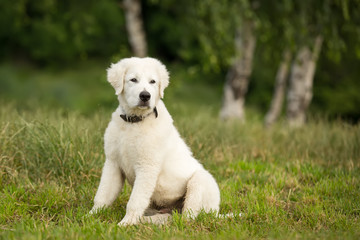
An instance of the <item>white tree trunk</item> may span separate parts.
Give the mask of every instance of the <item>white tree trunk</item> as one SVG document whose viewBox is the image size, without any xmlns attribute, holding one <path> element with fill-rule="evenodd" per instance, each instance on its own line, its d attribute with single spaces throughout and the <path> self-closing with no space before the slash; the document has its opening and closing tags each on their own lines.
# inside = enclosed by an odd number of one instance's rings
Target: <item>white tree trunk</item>
<svg viewBox="0 0 360 240">
<path fill-rule="evenodd" d="M 237 56 L 233 65 L 229 70 L 226 79 L 224 90 L 223 104 L 220 113 L 220 117 L 225 120 L 228 119 L 237 119 L 241 121 L 245 121 L 245 114 L 244 109 L 245 97 L 248 88 L 249 78 L 251 74 L 253 57 L 256 44 L 256 39 L 254 35 L 253 23 L 250 21 L 245 21 L 241 29 L 239 29 L 235 38 L 236 56 Z"/>
<path fill-rule="evenodd" d="M 308 46 L 303 47 L 299 50 L 295 60 L 292 66 L 289 89 L 288 94 L 287 116 L 289 125 L 293 127 L 299 127 L 305 124 L 306 116 L 306 111 L 311 101 L 312 97 L 312 90 L 314 74 L 315 74 L 316 64 L 321 48 L 323 40 L 321 36 L 318 36 L 315 41 L 312 52 Z"/>
<path fill-rule="evenodd" d="M 147 54 L 147 46 L 144 28 L 143 27 L 143 22 L 141 14 L 141 0 L 123 0 L 124 5 L 126 22 L 126 26 L 128 34 L 129 42 L 132 49 L 134 55 L 140 57 L 145 57 Z"/>
<path fill-rule="evenodd" d="M 278 118 L 281 112 L 283 104 L 285 92 L 287 78 L 288 78 L 289 69 L 291 58 L 291 52 L 288 50 L 286 50 L 283 55 L 283 58 L 278 69 L 276 77 L 276 82 L 275 84 L 273 97 L 271 103 L 270 108 L 265 117 L 265 126 L 268 127 L 272 125 Z"/>
</svg>

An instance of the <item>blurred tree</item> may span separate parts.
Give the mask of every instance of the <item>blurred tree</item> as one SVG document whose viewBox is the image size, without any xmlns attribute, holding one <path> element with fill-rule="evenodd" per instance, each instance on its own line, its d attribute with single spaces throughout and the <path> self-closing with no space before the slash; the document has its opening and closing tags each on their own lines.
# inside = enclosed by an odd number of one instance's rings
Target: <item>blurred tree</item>
<svg viewBox="0 0 360 240">
<path fill-rule="evenodd" d="M 135 56 L 141 57 L 145 57 L 147 54 L 147 46 L 145 32 L 143 27 L 143 23 L 141 11 L 141 0 L 123 0 L 124 7 L 126 20 L 126 24 L 128 35 L 130 45 Z"/>
<path fill-rule="evenodd" d="M 203 50 L 202 56 L 204 54 L 203 66 L 205 70 L 217 71 L 225 67 L 229 68 L 226 78 L 224 89 L 223 103 L 220 113 L 221 119 L 229 119 L 234 118 L 244 122 L 245 116 L 244 105 L 250 77 L 252 70 L 252 64 L 256 43 L 256 21 L 252 7 L 256 7 L 258 0 L 252 3 L 247 0 L 234 1 L 224 0 L 218 1 L 211 0 L 207 1 L 202 1 L 195 3 L 194 7 L 193 16 L 196 20 L 199 43 Z"/>
<path fill-rule="evenodd" d="M 280 37 L 280 41 L 286 46 L 285 51 L 290 48 L 293 52 L 297 52 L 296 57 L 292 64 L 289 87 L 287 95 L 287 117 L 288 121 L 291 126 L 300 126 L 304 124 L 306 117 L 306 111 L 312 99 L 312 89 L 316 66 L 316 62 L 320 53 L 323 38 L 327 44 L 327 54 L 334 59 L 339 58 L 344 47 L 344 38 L 337 33 L 342 32 L 344 19 L 350 18 L 347 1 L 327 0 L 314 2 L 310 1 L 293 2 L 284 0 L 286 1 L 272 2 L 266 6 L 265 3 L 261 6 L 271 7 L 273 11 L 265 10 L 265 19 L 261 20 L 271 22 L 270 28 L 280 28 L 285 34 Z M 277 112 L 273 109 L 281 109 L 282 101 L 278 96 L 284 94 L 285 88 L 280 84 L 276 84 L 271 107 L 265 119 L 265 124 L 269 126 L 276 118 Z M 360 29 L 355 20 L 350 27 L 354 33 Z M 278 73 L 283 70 L 285 61 L 283 61 L 279 68 Z M 354 9 L 358 9 L 359 5 L 353 4 Z M 273 108 L 275 103 L 279 105 L 277 108 Z M 279 37 L 276 37 L 276 41 L 279 41 Z M 289 22 L 292 24 L 283 24 Z M 285 21 L 284 17 L 289 20 Z"/>
<path fill-rule="evenodd" d="M 323 40 L 322 36 L 317 36 L 314 42 L 313 48 L 311 49 L 307 46 L 301 47 L 298 51 L 295 59 L 292 65 L 289 88 L 287 98 L 287 116 L 288 122 L 290 126 L 297 127 L 301 126 L 305 123 L 306 117 L 306 112 L 311 101 L 312 97 L 313 81 L 316 67 L 316 63 L 321 49 Z"/>
<path fill-rule="evenodd" d="M 265 126 L 268 127 L 272 125 L 278 118 L 281 112 L 284 100 L 285 91 L 286 87 L 286 83 L 288 78 L 289 69 L 291 60 L 291 54 L 290 50 L 285 50 L 284 55 L 283 53 L 283 58 L 278 69 L 275 80 L 276 81 L 274 89 L 273 97 L 271 103 L 270 108 L 265 117 Z"/>
<path fill-rule="evenodd" d="M 254 34 L 254 23 L 250 20 L 246 20 L 237 28 L 237 34 L 235 38 L 235 44 L 236 48 L 235 53 L 235 60 L 233 64 L 230 68 L 227 74 L 224 88 L 224 92 L 223 103 L 220 113 L 220 117 L 224 120 L 234 118 L 244 121 L 245 119 L 244 105 L 250 77 L 252 70 L 252 64 L 254 52 L 256 44 L 256 38 Z"/>
<path fill-rule="evenodd" d="M 233 71 L 240 67 L 239 61 L 241 54 L 245 54 L 236 47 L 234 33 L 244 25 L 244 19 L 250 19 L 255 25 L 253 33 L 256 38 L 262 52 L 258 52 L 259 56 L 271 60 L 262 61 L 261 70 L 256 71 L 256 78 L 261 74 L 257 73 L 267 71 L 269 67 L 287 51 L 293 56 L 301 56 L 297 52 L 306 47 L 309 51 L 307 64 L 303 68 L 301 84 L 303 91 L 295 90 L 297 84 L 290 84 L 287 100 L 289 122 L 296 118 L 305 118 L 300 116 L 304 116 L 312 98 L 312 88 L 317 59 L 322 45 L 320 39 L 314 48 L 314 39 L 318 36 L 324 39 L 324 56 L 337 61 L 346 47 L 345 38 L 341 33 L 345 31 L 352 34 L 349 39 L 358 38 L 359 32 L 359 1 L 321 0 L 315 2 L 310 0 L 303 1 L 273 0 L 267 0 L 215 1 L 209 0 L 194 3 L 193 17 L 198 34 L 197 38 L 202 50 L 198 57 L 205 71 L 219 72 L 227 67 L 232 66 L 228 72 L 224 89 L 224 106 L 229 102 L 233 102 L 236 91 L 232 91 L 231 83 L 242 93 L 236 96 L 244 96 L 249 82 L 242 81 L 246 84 L 233 84 L 241 81 L 231 81 L 239 70 Z M 274 95 L 273 103 L 279 103 L 276 111 L 281 114 L 282 102 L 285 95 L 285 86 L 275 91 L 279 94 Z M 253 84 L 258 92 L 253 93 L 264 101 L 263 86 L 260 82 L 265 82 L 265 79 L 258 79 Z M 243 112 L 242 107 L 244 99 L 229 107 L 237 110 L 235 115 L 240 116 Z M 293 60 L 291 70 L 295 71 L 298 60 Z M 290 65 L 291 59 L 285 60 L 285 65 Z M 283 82 L 287 79 L 287 73 L 283 73 Z M 225 116 L 226 108 L 222 108 L 221 114 Z M 278 76 L 284 70 L 278 69 Z M 243 66 L 240 71 L 247 72 Z M 294 72 L 290 76 L 298 76 Z M 277 117 L 273 114 L 274 122 Z M 265 63 L 270 64 L 270 66 L 263 65 Z M 360 45 L 355 41 L 355 45 Z M 280 64 L 281 69 L 284 64 Z"/>
</svg>

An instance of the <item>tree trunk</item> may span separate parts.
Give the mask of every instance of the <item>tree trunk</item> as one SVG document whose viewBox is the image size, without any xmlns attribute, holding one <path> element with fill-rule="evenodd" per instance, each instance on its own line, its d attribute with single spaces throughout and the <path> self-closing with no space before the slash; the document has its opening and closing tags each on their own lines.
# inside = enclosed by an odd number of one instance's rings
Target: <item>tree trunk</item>
<svg viewBox="0 0 360 240">
<path fill-rule="evenodd" d="M 235 38 L 236 58 L 234 63 L 227 74 L 224 88 L 224 92 L 223 103 L 222 108 L 220 112 L 220 117 L 225 120 L 233 118 L 241 121 L 245 121 L 245 114 L 244 109 L 245 97 L 248 88 L 249 78 L 251 74 L 252 68 L 252 62 L 256 43 L 256 39 L 253 32 L 254 28 L 252 21 L 245 21 L 242 27 L 238 30 L 237 35 Z"/>
<path fill-rule="evenodd" d="M 143 23 L 141 15 L 141 0 L 123 0 L 124 5 L 126 22 L 126 26 L 128 34 L 130 46 L 134 55 L 140 57 L 145 57 L 147 54 L 147 46 L 144 28 L 143 27 Z"/>
<path fill-rule="evenodd" d="M 316 64 L 321 48 L 323 39 L 321 36 L 318 36 L 315 41 L 312 52 L 306 45 L 299 50 L 295 60 L 292 66 L 291 74 L 290 83 L 288 94 L 287 116 L 289 125 L 293 127 L 299 127 L 305 124 L 306 116 L 306 111 L 311 101 L 312 97 L 312 90 L 314 74 L 315 74 Z"/>
<path fill-rule="evenodd" d="M 288 77 L 289 68 L 291 59 L 291 52 L 288 50 L 286 50 L 283 55 L 283 58 L 278 69 L 276 77 L 276 81 L 274 89 L 274 92 L 269 111 L 267 113 L 265 119 L 265 125 L 266 127 L 270 127 L 278 118 L 281 112 L 283 104 L 286 86 L 286 81 Z"/>
</svg>

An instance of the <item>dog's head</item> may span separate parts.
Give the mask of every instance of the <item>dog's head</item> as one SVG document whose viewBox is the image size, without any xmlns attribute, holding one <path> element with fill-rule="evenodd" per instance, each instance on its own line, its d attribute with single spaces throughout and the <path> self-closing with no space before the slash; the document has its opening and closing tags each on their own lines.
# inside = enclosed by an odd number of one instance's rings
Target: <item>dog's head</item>
<svg viewBox="0 0 360 240">
<path fill-rule="evenodd" d="M 111 65 L 111 66 L 107 71 L 107 79 L 114 88 L 120 102 L 120 104 L 129 109 L 134 110 L 140 110 L 153 109 L 156 105 L 158 100 L 164 96 L 164 89 L 169 85 L 169 75 L 166 68 L 159 60 L 152 58 L 141 58 L 134 57 L 123 59 L 117 63 Z"/>
</svg>

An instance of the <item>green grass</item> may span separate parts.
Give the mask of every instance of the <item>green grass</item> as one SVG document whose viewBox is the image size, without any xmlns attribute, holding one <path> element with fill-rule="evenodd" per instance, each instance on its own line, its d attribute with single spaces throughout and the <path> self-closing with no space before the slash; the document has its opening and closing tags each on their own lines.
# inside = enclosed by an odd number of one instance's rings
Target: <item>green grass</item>
<svg viewBox="0 0 360 240">
<path fill-rule="evenodd" d="M 104 159 L 103 146 L 103 133 L 110 118 L 112 101 L 106 108 L 97 107 L 95 111 L 79 111 L 39 105 L 22 107 L 22 100 L 1 102 L 0 113 L 0 239 L 250 239 L 274 238 L 279 239 L 360 239 L 360 126 L 314 118 L 303 129 L 289 129 L 281 121 L 271 129 L 264 129 L 260 117 L 256 112 L 249 110 L 246 124 L 218 121 L 221 91 L 213 87 L 182 83 L 177 75 L 174 79 L 165 96 L 165 100 L 181 134 L 198 158 L 217 180 L 221 191 L 221 213 L 243 213 L 242 217 L 231 219 L 217 219 L 210 215 L 202 214 L 195 220 L 187 220 L 176 214 L 171 222 L 161 227 L 149 224 L 121 228 L 116 225 L 125 214 L 125 208 L 131 190 L 128 184 L 113 206 L 94 216 L 87 216 L 98 185 Z M 105 88 L 98 91 L 113 97 L 112 89 L 104 83 Z M 53 74 L 43 73 L 45 78 L 54 78 Z"/>
</svg>

